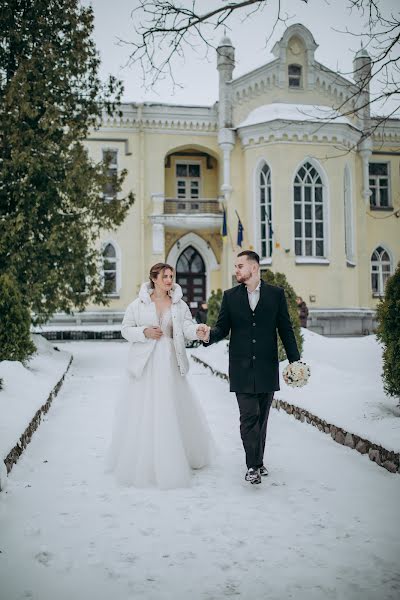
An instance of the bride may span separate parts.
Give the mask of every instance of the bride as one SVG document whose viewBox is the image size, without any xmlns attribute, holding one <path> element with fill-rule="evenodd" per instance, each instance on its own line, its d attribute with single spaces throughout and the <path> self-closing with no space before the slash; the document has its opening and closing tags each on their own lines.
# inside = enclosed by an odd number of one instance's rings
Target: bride
<svg viewBox="0 0 400 600">
<path fill-rule="evenodd" d="M 151 268 L 149 282 L 142 285 L 138 297 L 128 306 L 123 320 L 121 334 L 130 344 L 127 369 L 123 377 L 121 393 L 116 405 L 112 438 L 106 461 L 106 470 L 113 473 L 121 484 L 143 487 L 155 486 L 164 489 L 190 486 L 191 468 L 198 469 L 210 463 L 212 439 L 202 408 L 185 376 L 189 369 L 184 340 L 203 339 L 207 326 L 193 323 L 188 305 L 182 300 L 182 288 L 173 282 L 174 270 L 169 264 L 157 263 Z"/>
</svg>

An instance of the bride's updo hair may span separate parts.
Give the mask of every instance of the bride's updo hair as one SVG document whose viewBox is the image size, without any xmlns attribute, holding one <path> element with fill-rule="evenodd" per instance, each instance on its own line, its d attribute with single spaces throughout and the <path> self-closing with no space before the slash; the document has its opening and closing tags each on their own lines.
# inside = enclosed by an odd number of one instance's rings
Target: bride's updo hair
<svg viewBox="0 0 400 600">
<path fill-rule="evenodd" d="M 172 273 L 174 272 L 174 268 L 170 265 L 166 263 L 157 263 L 151 267 L 149 276 L 150 282 L 151 287 L 154 288 L 154 281 L 152 280 L 157 279 L 157 278 L 160 272 L 163 272 L 168 269 L 172 271 Z"/>
</svg>

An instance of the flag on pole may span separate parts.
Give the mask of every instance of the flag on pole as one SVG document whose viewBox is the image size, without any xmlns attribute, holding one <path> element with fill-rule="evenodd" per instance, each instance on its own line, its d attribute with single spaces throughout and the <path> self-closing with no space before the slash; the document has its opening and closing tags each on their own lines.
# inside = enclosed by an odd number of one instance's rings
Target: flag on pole
<svg viewBox="0 0 400 600">
<path fill-rule="evenodd" d="M 224 206 L 223 213 L 223 218 L 221 234 L 223 240 L 227 239 L 227 225 L 226 214 L 226 210 Z"/>
<path fill-rule="evenodd" d="M 237 245 L 241 247 L 242 247 L 243 237 L 243 233 L 244 229 L 239 216 L 237 212 L 236 213 L 238 217 L 238 221 L 237 240 Z"/>
</svg>

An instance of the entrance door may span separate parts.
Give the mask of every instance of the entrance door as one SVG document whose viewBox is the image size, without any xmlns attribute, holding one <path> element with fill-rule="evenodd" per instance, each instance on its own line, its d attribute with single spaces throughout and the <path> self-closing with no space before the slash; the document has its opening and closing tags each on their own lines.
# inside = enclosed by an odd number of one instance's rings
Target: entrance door
<svg viewBox="0 0 400 600">
<path fill-rule="evenodd" d="M 199 253 L 191 245 L 181 253 L 177 262 L 176 273 L 176 282 L 182 287 L 183 299 L 189 306 L 193 316 L 195 313 L 199 302 L 206 302 L 206 273 L 204 261 Z"/>
</svg>

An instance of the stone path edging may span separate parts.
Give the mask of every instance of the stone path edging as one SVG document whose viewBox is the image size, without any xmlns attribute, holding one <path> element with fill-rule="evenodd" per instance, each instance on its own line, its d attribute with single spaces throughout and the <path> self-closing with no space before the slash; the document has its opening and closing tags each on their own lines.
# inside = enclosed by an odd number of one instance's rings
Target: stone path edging
<svg viewBox="0 0 400 600">
<path fill-rule="evenodd" d="M 71 356 L 66 369 L 60 379 L 51 391 L 45 403 L 38 409 L 27 427 L 17 443 L 8 454 L 4 460 L 6 468 L 8 474 L 11 470 L 13 466 L 18 460 L 24 450 L 31 440 L 33 434 L 40 424 L 43 414 L 47 413 L 49 409 L 53 399 L 58 393 L 64 381 L 64 379 L 70 367 L 73 360 L 73 356 Z"/>
<path fill-rule="evenodd" d="M 306 422 L 311 425 L 318 428 L 321 432 L 331 435 L 332 439 L 338 443 L 356 450 L 362 454 L 368 454 L 370 460 L 392 473 L 400 472 L 400 454 L 386 449 L 344 429 L 329 423 L 305 409 L 276 398 L 274 398 L 272 406 L 278 410 L 282 409 L 293 417 L 302 422 Z M 212 374 L 225 380 L 230 381 L 228 375 L 216 370 L 203 360 L 192 354 L 191 355 L 194 361 L 211 370 Z"/>
</svg>

